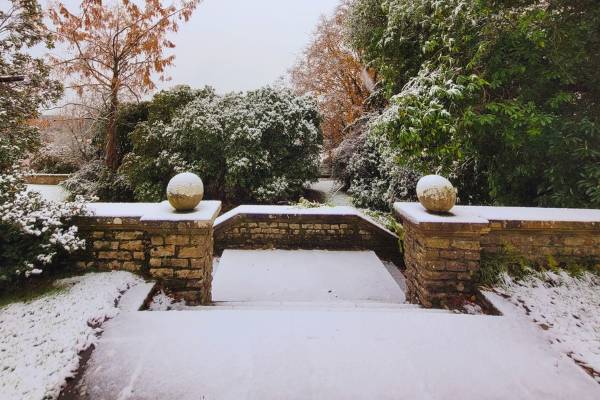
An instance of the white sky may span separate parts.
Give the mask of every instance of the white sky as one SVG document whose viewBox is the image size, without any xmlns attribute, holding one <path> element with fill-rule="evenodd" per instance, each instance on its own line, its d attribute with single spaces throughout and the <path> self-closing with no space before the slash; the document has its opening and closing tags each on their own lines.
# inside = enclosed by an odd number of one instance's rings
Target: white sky
<svg viewBox="0 0 600 400">
<path fill-rule="evenodd" d="M 168 82 L 158 82 L 159 89 L 181 84 L 187 84 L 193 87 L 211 85 L 221 92 L 248 90 L 272 83 L 280 77 L 285 75 L 307 44 L 321 15 L 332 13 L 339 0 L 206 0 L 198 6 L 189 22 L 182 25 L 178 33 L 172 37 L 176 47 L 172 50 L 176 57 L 174 66 L 167 71 L 172 80 Z M 67 0 L 63 2 L 69 6 L 79 4 L 77 0 Z M 43 6 L 48 0 L 41 0 Z"/>
</svg>

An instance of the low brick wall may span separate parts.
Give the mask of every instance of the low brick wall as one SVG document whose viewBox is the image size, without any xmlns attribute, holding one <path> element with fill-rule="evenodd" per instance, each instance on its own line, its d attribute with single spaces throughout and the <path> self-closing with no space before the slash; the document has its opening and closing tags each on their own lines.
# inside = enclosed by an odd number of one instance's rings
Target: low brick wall
<svg viewBox="0 0 600 400">
<path fill-rule="evenodd" d="M 290 206 L 240 206 L 219 217 L 215 223 L 215 252 L 220 253 L 226 248 L 249 249 L 275 248 L 284 249 L 314 249 L 353 250 L 366 249 L 373 250 L 381 257 L 396 260 L 401 257 L 398 248 L 398 236 L 364 216 L 352 207 L 301 208 Z"/>
<path fill-rule="evenodd" d="M 591 263 L 600 261 L 600 222 L 586 221 L 575 222 L 571 221 L 505 221 L 490 219 L 490 231 L 481 241 L 483 255 L 492 255 L 507 251 L 513 251 L 535 263 L 546 264 L 552 261 L 560 263 Z M 558 219 L 564 217 L 557 214 Z"/>
<path fill-rule="evenodd" d="M 600 263 L 600 210 L 582 210 L 500 207 L 480 207 L 458 206 L 452 210 L 453 215 L 442 216 L 427 213 L 419 203 L 395 203 L 395 215 L 405 228 L 404 255 L 409 299 L 429 307 L 445 306 L 457 297 L 475 295 L 477 283 L 475 278 L 480 266 L 481 256 L 492 256 L 508 249 L 536 263 Z"/>
<path fill-rule="evenodd" d="M 183 299 L 190 304 L 207 304 L 211 302 L 213 239 L 213 223 L 220 209 L 220 202 L 205 201 L 201 203 L 195 212 L 179 214 L 174 212 L 166 203 L 156 204 L 118 204 L 96 203 L 89 206 L 93 215 L 78 218 L 76 222 L 87 241 L 88 247 L 88 258 L 78 264 L 84 268 L 94 267 L 109 270 L 125 270 L 142 274 L 159 280 L 178 297 Z"/>
<path fill-rule="evenodd" d="M 25 178 L 26 184 L 52 185 L 57 185 L 61 183 L 71 176 L 68 174 L 35 174 L 31 175 L 27 175 Z"/>
</svg>

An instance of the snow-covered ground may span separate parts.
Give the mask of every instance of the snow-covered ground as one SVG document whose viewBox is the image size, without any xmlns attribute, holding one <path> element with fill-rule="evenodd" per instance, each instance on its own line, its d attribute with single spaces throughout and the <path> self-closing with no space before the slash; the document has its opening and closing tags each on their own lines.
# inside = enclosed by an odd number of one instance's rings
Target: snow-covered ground
<svg viewBox="0 0 600 400">
<path fill-rule="evenodd" d="M 322 178 L 317 181 L 309 186 L 310 189 L 320 193 L 324 198 L 325 203 L 329 203 L 335 206 L 352 206 L 351 198 L 345 192 L 341 190 L 342 185 L 334 179 Z"/>
<path fill-rule="evenodd" d="M 116 303 L 124 291 L 144 281 L 128 272 L 111 272 L 90 274 L 62 280 L 57 283 L 65 290 L 25 303 L 14 303 L 0 309 L 0 396 L 1 400 L 53 399 L 57 397 L 67 377 L 73 377 L 79 365 L 79 353 L 97 342 L 102 322 L 117 315 L 119 311 Z"/>
<path fill-rule="evenodd" d="M 505 279 L 506 283 L 495 289 L 493 293 L 489 292 L 485 294 L 502 313 L 509 317 L 531 320 L 541 328 L 545 337 L 551 345 L 570 357 L 580 365 L 600 383 L 600 277 L 587 273 L 577 279 L 564 272 L 559 273 L 547 272 L 540 276 L 532 276 L 520 282 L 516 282 L 507 277 Z"/>
<path fill-rule="evenodd" d="M 63 202 L 67 199 L 69 194 L 62 186 L 58 185 L 49 185 L 27 184 L 27 191 L 34 191 L 40 193 L 42 197 L 46 200 L 51 201 Z"/>
<path fill-rule="evenodd" d="M 160 292 L 151 304 L 151 310 L 183 310 L 179 312 L 137 312 L 151 285 L 126 272 L 92 274 L 63 281 L 65 291 L 24 304 L 12 304 L 0 310 L 0 400 L 56 398 L 67 376 L 73 376 L 79 364 L 78 352 L 93 344 L 97 345 L 75 390 L 84 399 L 283 399 L 399 399 L 589 399 L 600 399 L 600 385 L 572 360 L 596 370 L 600 353 L 600 278 L 588 274 L 579 281 L 561 273 L 517 283 L 510 281 L 502 288 L 486 294 L 505 316 L 455 314 L 439 310 L 427 310 L 401 303 L 402 280 L 392 264 L 382 265 L 367 252 L 320 252 L 244 251 L 225 253 L 214 265 L 217 298 L 220 289 L 225 301 L 209 307 L 186 307 Z M 392 297 L 371 298 L 373 288 Z M 99 324 L 108 318 L 103 334 L 98 340 Z M 336 292 L 341 298 L 329 298 Z"/>
</svg>

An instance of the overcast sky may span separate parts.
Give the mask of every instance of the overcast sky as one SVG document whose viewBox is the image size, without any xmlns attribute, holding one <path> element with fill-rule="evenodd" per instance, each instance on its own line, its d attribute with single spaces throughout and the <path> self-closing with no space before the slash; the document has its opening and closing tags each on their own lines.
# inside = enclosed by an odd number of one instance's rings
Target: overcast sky
<svg viewBox="0 0 600 400">
<path fill-rule="evenodd" d="M 332 13 L 339 0 L 205 0 L 198 6 L 189 22 L 182 25 L 178 33 L 172 37 L 177 47 L 172 50 L 176 56 L 175 65 L 167 71 L 173 80 L 165 83 L 158 83 L 160 89 L 178 84 L 187 84 L 193 87 L 212 85 L 219 92 L 235 91 L 253 89 L 273 82 L 286 73 L 308 43 L 311 35 L 321 15 Z M 65 0 L 68 6 L 80 3 L 75 0 Z"/>
</svg>

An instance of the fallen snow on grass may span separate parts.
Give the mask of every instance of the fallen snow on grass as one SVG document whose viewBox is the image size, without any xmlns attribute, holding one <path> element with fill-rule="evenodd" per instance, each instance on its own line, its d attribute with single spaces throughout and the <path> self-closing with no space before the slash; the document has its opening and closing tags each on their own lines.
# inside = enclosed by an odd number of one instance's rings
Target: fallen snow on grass
<svg viewBox="0 0 600 400">
<path fill-rule="evenodd" d="M 62 280 L 56 283 L 65 287 L 64 291 L 26 303 L 15 303 L 0 309 L 0 396 L 3 400 L 22 399 L 56 399 L 67 377 L 73 377 L 79 366 L 79 353 L 96 343 L 102 322 L 117 315 L 118 311 L 116 304 L 123 292 L 143 280 L 127 272 L 111 272 L 92 274 Z"/>
<path fill-rule="evenodd" d="M 578 363 L 600 383 L 600 277 L 586 272 L 582 277 L 575 278 L 564 272 L 558 273 L 548 272 L 541 276 L 532 276 L 521 282 L 515 282 L 509 278 L 505 278 L 505 284 L 493 290 L 516 307 L 503 306 L 503 301 L 495 296 L 488 296 L 503 313 L 508 315 L 523 312 L 544 330 L 551 344 L 566 354 Z"/>
</svg>

